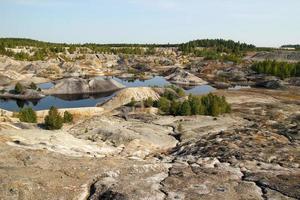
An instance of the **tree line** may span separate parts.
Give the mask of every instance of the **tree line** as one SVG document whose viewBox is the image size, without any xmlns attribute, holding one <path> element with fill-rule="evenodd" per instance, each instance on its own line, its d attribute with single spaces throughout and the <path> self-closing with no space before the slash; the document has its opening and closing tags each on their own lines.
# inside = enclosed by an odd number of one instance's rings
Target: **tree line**
<svg viewBox="0 0 300 200">
<path fill-rule="evenodd" d="M 282 78 L 282 79 L 290 77 L 299 77 L 300 75 L 300 62 L 296 63 L 280 62 L 273 60 L 274 61 L 267 60 L 265 61 L 260 62 L 256 62 L 252 65 L 252 69 L 258 73 L 272 75 Z"/>
<path fill-rule="evenodd" d="M 253 46 L 255 45 L 243 43 L 232 41 L 234 40 L 214 39 L 204 39 L 202 40 L 196 40 L 185 43 L 180 45 L 179 48 L 181 51 L 186 52 L 193 52 L 195 49 L 200 48 L 211 48 L 218 52 L 233 53 L 237 53 L 245 51 L 253 50 L 257 47 Z"/>
<path fill-rule="evenodd" d="M 295 48 L 296 50 L 300 50 L 300 45 L 299 44 L 297 45 L 283 45 L 280 47 L 285 48 Z"/>
</svg>

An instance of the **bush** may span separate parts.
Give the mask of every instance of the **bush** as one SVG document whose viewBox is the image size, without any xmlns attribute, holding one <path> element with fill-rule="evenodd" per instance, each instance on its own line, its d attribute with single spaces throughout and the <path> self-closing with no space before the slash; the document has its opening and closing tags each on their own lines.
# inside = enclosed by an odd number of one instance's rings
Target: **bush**
<svg viewBox="0 0 300 200">
<path fill-rule="evenodd" d="M 64 123 L 72 123 L 73 121 L 73 116 L 70 112 L 66 111 L 64 113 L 63 120 L 64 118 Z"/>
<path fill-rule="evenodd" d="M 279 62 L 274 60 L 275 61 L 265 60 L 267 61 L 257 62 L 252 65 L 252 69 L 258 73 L 260 73 L 272 75 L 282 78 L 282 79 L 292 77 L 299 77 L 300 75 L 300 62 L 298 63 Z"/>
<path fill-rule="evenodd" d="M 161 97 L 158 102 L 158 108 L 162 111 L 166 113 L 169 113 L 170 109 L 171 103 L 166 97 Z"/>
<path fill-rule="evenodd" d="M 134 107 L 137 102 L 136 101 L 134 97 L 132 97 L 130 103 L 127 104 L 127 106 L 132 107 Z"/>
<path fill-rule="evenodd" d="M 48 114 L 45 118 L 45 125 L 47 129 L 52 130 L 57 130 L 62 128 L 64 119 L 62 118 L 57 109 L 58 108 L 56 108 L 52 106 L 50 109 Z"/>
<path fill-rule="evenodd" d="M 202 104 L 204 107 L 204 114 L 206 115 L 217 116 L 224 113 L 228 113 L 231 111 L 231 107 L 230 106 L 226 101 L 225 97 L 224 96 L 220 97 L 216 95 L 214 95 L 210 93 L 211 94 L 205 95 L 207 96 L 202 97 L 201 102 L 202 100 Z"/>
<path fill-rule="evenodd" d="M 187 116 L 191 115 L 191 107 L 189 102 L 188 101 L 184 101 L 180 107 L 179 112 L 180 115 L 183 116 Z"/>
<path fill-rule="evenodd" d="M 181 102 L 179 101 L 172 101 L 171 104 L 170 110 L 170 114 L 175 116 L 178 115 L 179 115 L 179 111 L 181 106 Z"/>
<path fill-rule="evenodd" d="M 15 89 L 14 90 L 16 94 L 20 94 L 24 92 L 24 88 L 22 84 L 18 82 L 15 86 Z"/>
<path fill-rule="evenodd" d="M 152 107 L 154 103 L 153 99 L 150 97 L 149 97 L 145 100 L 144 101 L 144 106 L 150 108 L 148 107 Z"/>
<path fill-rule="evenodd" d="M 178 98 L 179 97 L 184 97 L 185 95 L 185 91 L 181 88 L 174 85 L 169 85 L 165 88 L 169 88 L 172 90 L 166 90 L 163 96 L 167 98 L 172 101 L 173 100 Z"/>
<path fill-rule="evenodd" d="M 226 101 L 225 97 L 220 97 L 216 95 L 210 94 L 207 95 L 202 97 L 201 97 L 190 95 L 188 99 L 183 102 L 168 99 L 165 97 L 161 97 L 158 102 L 158 108 L 162 111 L 167 114 L 171 114 L 175 116 L 180 115 L 180 116 L 197 115 L 204 115 L 217 116 L 224 113 L 228 113 L 232 111 L 230 106 Z"/>
<path fill-rule="evenodd" d="M 36 84 L 33 82 L 32 81 L 29 87 L 30 89 L 37 90 L 38 89 Z"/>
<path fill-rule="evenodd" d="M 23 108 L 23 110 L 22 108 L 18 114 L 19 120 L 22 122 L 32 123 L 36 123 L 37 121 L 37 116 L 35 111 L 31 108 Z"/>
</svg>

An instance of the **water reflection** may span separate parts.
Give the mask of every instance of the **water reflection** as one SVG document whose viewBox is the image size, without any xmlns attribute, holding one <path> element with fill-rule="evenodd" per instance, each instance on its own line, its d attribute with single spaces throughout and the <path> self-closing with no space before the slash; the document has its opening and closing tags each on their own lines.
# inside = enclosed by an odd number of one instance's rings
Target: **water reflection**
<svg viewBox="0 0 300 200">
<path fill-rule="evenodd" d="M 100 93 L 88 94 L 59 94 L 53 95 L 53 96 L 66 101 L 72 101 L 88 99 L 101 99 L 101 98 L 110 96 L 114 94 L 115 92 L 115 91 L 113 92 Z"/>
<path fill-rule="evenodd" d="M 99 103 L 102 103 L 113 97 L 115 94 L 115 92 L 110 92 L 106 93 L 87 94 L 65 95 L 60 95 L 48 96 L 40 100 L 29 101 L 17 100 L 0 100 L 0 107 L 6 110 L 15 111 L 19 111 L 20 108 L 31 107 L 35 110 L 44 110 L 48 109 L 52 106 L 59 108 L 66 108 L 89 107 L 93 107 Z M 147 80 L 131 79 L 121 79 L 114 77 L 112 78 L 127 87 L 155 87 L 153 86 L 163 87 L 167 85 L 172 85 L 167 81 L 166 81 L 164 77 L 156 76 L 151 79 Z M 185 90 L 187 94 L 203 94 L 208 93 L 216 89 L 208 85 L 204 85 L 202 86 L 198 86 L 190 88 L 190 87 Z M 38 85 L 41 89 L 49 89 L 55 85 L 52 83 L 45 83 Z"/>
</svg>

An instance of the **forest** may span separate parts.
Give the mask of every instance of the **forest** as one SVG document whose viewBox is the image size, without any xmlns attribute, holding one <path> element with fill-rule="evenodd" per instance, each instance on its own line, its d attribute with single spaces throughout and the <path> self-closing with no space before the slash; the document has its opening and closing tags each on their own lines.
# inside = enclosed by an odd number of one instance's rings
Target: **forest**
<svg viewBox="0 0 300 200">
<path fill-rule="evenodd" d="M 280 46 L 283 48 L 295 48 L 295 50 L 300 50 L 300 45 L 299 44 L 297 45 L 286 45 Z"/>
<path fill-rule="evenodd" d="M 282 78 L 282 79 L 290 77 L 299 77 L 300 75 L 300 62 L 296 63 L 292 63 L 284 62 L 273 61 L 267 60 L 268 61 L 257 62 L 252 65 L 252 69 L 258 73 L 272 75 Z"/>
</svg>

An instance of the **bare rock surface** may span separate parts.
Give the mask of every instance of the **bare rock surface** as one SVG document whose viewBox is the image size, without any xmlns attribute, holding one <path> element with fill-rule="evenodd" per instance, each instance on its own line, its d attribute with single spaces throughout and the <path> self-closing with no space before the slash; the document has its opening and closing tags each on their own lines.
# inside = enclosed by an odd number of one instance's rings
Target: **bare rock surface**
<svg viewBox="0 0 300 200">
<path fill-rule="evenodd" d="M 11 92 L 5 92 L 2 94 L 0 94 L 0 98 L 8 99 L 12 99 L 29 100 L 36 100 L 41 99 L 45 97 L 45 95 L 40 92 L 36 90 L 28 89 L 26 89 L 23 93 L 19 94 L 9 93 Z"/>
<path fill-rule="evenodd" d="M 87 140 L 81 140 L 74 137 L 73 136 L 62 131 L 52 132 L 54 131 L 49 131 L 35 130 L 29 129 L 27 130 L 7 130 L 2 132 L 1 136 L 11 138 L 7 143 L 8 145 L 13 146 L 20 148 L 36 150 L 46 150 L 54 152 L 63 154 L 63 155 L 79 157 L 85 156 L 94 157 L 101 157 L 112 154 L 117 153 L 119 150 L 118 149 L 104 144 L 104 143 L 96 145 L 91 142 Z"/>
<path fill-rule="evenodd" d="M 185 85 L 195 86 L 196 85 L 203 85 L 207 84 L 207 82 L 196 76 L 180 68 L 174 68 L 176 69 L 172 69 L 167 73 L 172 73 L 165 77 L 165 78 L 172 83 L 176 84 Z"/>
<path fill-rule="evenodd" d="M 216 117 L 202 116 L 184 116 L 178 117 L 149 114 L 140 110 L 131 110 L 125 120 L 121 115 L 118 108 L 130 102 L 132 97 L 139 101 L 149 97 L 157 100 L 161 91 L 150 88 L 130 88 L 122 90 L 110 101 L 103 105 L 99 112 L 85 120 L 81 119 L 59 131 L 45 131 L 36 125 L 16 123 L 17 119 L 12 117 L 12 113 L 1 112 L 0 121 L 0 199 L 14 200 L 19 199 L 29 200 L 34 199 L 73 199 L 77 200 L 94 199 L 123 199 L 143 200 L 178 199 L 191 200 L 206 199 L 210 200 L 218 199 L 275 200 L 279 199 L 288 200 L 299 199 L 300 153 L 299 145 L 300 133 L 300 91 L 298 87 L 288 87 L 283 89 L 273 90 L 262 89 L 218 90 L 214 94 L 224 95 L 232 107 L 232 113 Z"/>
<path fill-rule="evenodd" d="M 260 52 L 253 56 L 251 59 L 256 61 L 267 60 L 287 61 L 292 62 L 299 62 L 300 60 L 300 52 L 298 51 L 285 51 L 279 50 L 281 51 L 264 52 Z"/>
<path fill-rule="evenodd" d="M 176 146 L 177 141 L 174 137 L 170 136 L 173 132 L 172 128 L 168 127 L 164 127 L 157 125 L 149 123 L 142 122 L 138 120 L 131 119 L 128 121 L 118 117 L 106 117 L 103 116 L 99 117 L 94 117 L 79 124 L 71 128 L 69 131 L 71 134 L 78 138 L 89 140 L 102 143 L 103 142 L 112 146 L 119 147 L 123 148 L 122 154 L 130 156 L 142 157 L 142 158 L 155 151 L 165 151 L 172 148 Z"/>
<path fill-rule="evenodd" d="M 117 92 L 113 98 L 108 101 L 102 104 L 103 105 L 98 105 L 108 110 L 112 110 L 118 108 L 131 102 L 132 98 L 133 99 L 136 101 L 141 101 L 146 99 L 150 97 L 154 100 L 158 100 L 160 96 L 159 89 L 152 88 L 148 87 L 141 87 L 137 88 L 133 87 L 134 88 L 126 88 Z"/>
<path fill-rule="evenodd" d="M 112 79 L 108 79 L 99 77 L 96 78 L 86 79 L 79 78 L 75 78 L 63 79 L 57 82 L 55 86 L 54 87 L 44 91 L 47 94 L 79 94 L 98 93 L 114 91 L 118 90 L 124 87 L 123 85 Z"/>
</svg>

